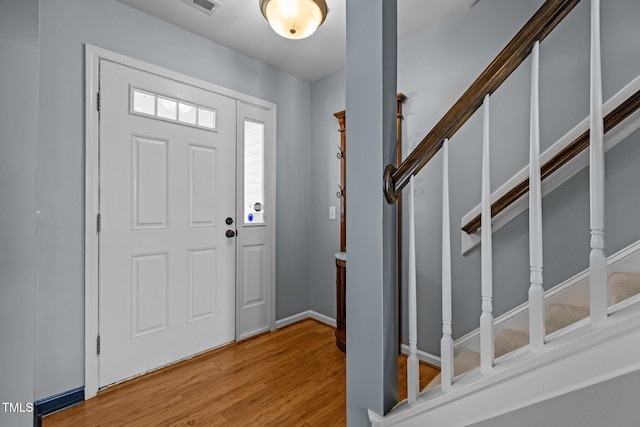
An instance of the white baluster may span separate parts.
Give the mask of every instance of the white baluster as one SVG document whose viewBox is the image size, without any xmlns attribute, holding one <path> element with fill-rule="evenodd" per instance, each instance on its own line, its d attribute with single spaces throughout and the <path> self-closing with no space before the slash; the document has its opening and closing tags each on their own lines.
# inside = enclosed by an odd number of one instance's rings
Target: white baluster
<svg viewBox="0 0 640 427">
<path fill-rule="evenodd" d="M 409 184 L 409 231 L 408 280 L 409 344 L 409 356 L 407 362 L 407 392 L 408 400 L 410 404 L 416 401 L 419 391 L 419 363 L 417 355 L 417 302 L 416 279 L 415 229 L 414 178 L 412 175 Z"/>
<path fill-rule="evenodd" d="M 608 302 L 607 263 L 604 251 L 605 246 L 604 235 L 604 160 L 603 137 L 604 131 L 602 103 L 602 85 L 600 39 L 600 0 L 591 0 L 591 91 L 590 114 L 590 215 L 591 237 L 590 270 L 590 301 L 591 323 L 599 323 L 606 318 Z"/>
<path fill-rule="evenodd" d="M 539 41 L 535 41 L 532 53 L 530 135 L 529 206 L 530 272 L 529 305 L 530 344 L 534 347 L 542 347 L 545 339 L 544 312 L 543 265 L 542 226 L 542 206 L 540 166 L 540 139 L 539 106 Z"/>
<path fill-rule="evenodd" d="M 489 95 L 487 94 L 484 99 L 483 108 L 484 112 L 483 123 L 482 173 L 482 196 L 481 219 L 481 262 L 482 312 L 480 319 L 480 339 L 481 361 L 481 371 L 486 372 L 492 368 L 494 360 L 494 341 L 492 305 L 492 244 L 490 186 L 490 164 L 489 141 Z"/>
<path fill-rule="evenodd" d="M 452 283 L 451 260 L 450 225 L 449 186 L 449 171 L 448 148 L 449 140 L 445 139 L 443 145 L 443 173 L 442 218 L 442 309 L 443 335 L 441 341 L 441 386 L 442 390 L 447 391 L 451 389 L 454 373 L 453 369 L 454 353 L 454 349 L 452 335 Z"/>
</svg>

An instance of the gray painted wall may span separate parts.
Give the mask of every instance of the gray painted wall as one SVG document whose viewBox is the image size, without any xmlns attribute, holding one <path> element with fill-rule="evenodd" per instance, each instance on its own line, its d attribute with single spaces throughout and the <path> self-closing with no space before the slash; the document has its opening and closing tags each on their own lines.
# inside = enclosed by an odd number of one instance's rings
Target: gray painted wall
<svg viewBox="0 0 640 427">
<path fill-rule="evenodd" d="M 35 182 L 38 96 L 39 17 L 37 0 L 26 0 L 21 2 L 0 2 L 0 85 L 0 304 L 0 402 L 22 403 L 22 407 L 33 401 L 35 300 L 36 278 L 36 209 Z M 29 413 L 6 413 L 4 404 L 0 408 L 0 426 L 32 426 L 33 415 Z"/>
<path fill-rule="evenodd" d="M 403 110 L 404 154 L 412 150 L 543 2 L 527 0 L 481 0 L 472 9 L 398 41 L 398 90 L 409 96 Z M 541 45 L 541 142 L 543 151 L 588 115 L 589 67 L 589 1 L 580 3 L 572 13 Z M 463 258 L 458 228 L 462 217 L 480 201 L 481 114 L 476 114 L 450 142 L 452 223 L 454 339 L 478 327 L 480 312 L 480 253 L 478 249 Z M 438 355 L 441 332 L 440 284 L 441 270 L 440 228 L 441 220 L 441 155 L 437 156 L 416 178 L 416 187 L 419 320 L 419 349 Z M 543 200 L 545 281 L 546 289 L 587 268 L 589 251 L 588 172 L 584 170 Z M 528 59 L 491 99 L 492 189 L 496 189 L 528 163 L 528 140 L 530 63 Z M 606 202 L 607 253 L 611 254 L 640 238 L 640 229 L 633 223 L 640 214 L 640 134 L 636 133 L 606 154 Z M 636 24 L 640 13 L 640 3 L 636 0 L 610 0 L 602 3 L 602 31 L 604 98 L 608 99 L 640 73 L 640 27 Z M 494 315 L 499 315 L 526 301 L 529 283 L 527 214 L 523 214 L 494 235 Z M 311 85 L 313 94 L 319 92 L 342 100 L 342 76 L 335 74 Z M 326 100 L 312 96 L 314 120 L 324 120 L 333 113 L 326 105 Z M 324 295 L 318 290 L 333 286 L 333 277 L 328 274 L 311 284 L 311 295 Z M 323 268 L 332 250 L 328 245 L 312 261 L 311 269 Z M 329 307 L 330 302 L 313 301 L 316 307 Z M 311 197 L 321 199 L 324 193 L 313 193 Z"/>
<path fill-rule="evenodd" d="M 39 209 L 37 247 L 38 265 L 35 399 L 39 399 L 84 385 L 84 266 L 83 256 L 84 234 L 84 67 L 83 44 L 88 43 L 161 66 L 276 103 L 278 108 L 277 163 L 277 319 L 308 310 L 309 250 L 308 230 L 310 174 L 310 87 L 308 83 L 112 0 L 41 0 L 41 57 L 39 127 L 37 175 L 38 180 L 37 201 Z"/>
<path fill-rule="evenodd" d="M 334 254 L 340 250 L 340 200 L 336 196 L 340 179 L 340 161 L 336 156 L 340 144 L 339 125 L 334 113 L 345 109 L 345 71 L 341 70 L 313 83 L 311 87 L 311 160 L 311 192 L 308 202 L 311 208 L 310 243 L 310 298 L 309 305 L 310 309 L 334 318 L 336 314 L 335 287 L 335 261 Z M 329 220 L 329 206 L 336 206 L 336 220 Z M 356 205 L 353 210 L 361 211 Z"/>
</svg>

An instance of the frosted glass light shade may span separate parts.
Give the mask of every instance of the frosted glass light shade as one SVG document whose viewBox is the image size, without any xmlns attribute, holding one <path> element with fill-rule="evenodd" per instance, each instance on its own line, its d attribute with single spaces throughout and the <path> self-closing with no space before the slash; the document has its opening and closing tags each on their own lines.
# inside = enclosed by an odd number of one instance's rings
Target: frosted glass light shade
<svg viewBox="0 0 640 427">
<path fill-rule="evenodd" d="M 328 10 L 325 0 L 260 0 L 260 9 L 274 31 L 283 37 L 291 39 L 303 39 L 311 35 L 325 20 Z"/>
</svg>

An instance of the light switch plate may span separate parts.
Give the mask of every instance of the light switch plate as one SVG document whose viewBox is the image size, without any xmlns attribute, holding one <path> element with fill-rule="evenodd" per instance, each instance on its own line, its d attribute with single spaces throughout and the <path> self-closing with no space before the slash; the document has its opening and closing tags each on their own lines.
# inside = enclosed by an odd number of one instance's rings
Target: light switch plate
<svg viewBox="0 0 640 427">
<path fill-rule="evenodd" d="M 330 206 L 329 209 L 329 219 L 331 220 L 335 220 L 336 218 L 336 207 L 334 206 Z"/>
</svg>

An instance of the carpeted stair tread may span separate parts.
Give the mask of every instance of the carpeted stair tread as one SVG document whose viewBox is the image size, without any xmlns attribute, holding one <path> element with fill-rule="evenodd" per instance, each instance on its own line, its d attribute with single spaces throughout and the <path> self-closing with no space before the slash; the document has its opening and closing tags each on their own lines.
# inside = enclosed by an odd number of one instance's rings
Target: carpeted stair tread
<svg viewBox="0 0 640 427">
<path fill-rule="evenodd" d="M 640 273 L 630 272 L 617 272 L 610 274 L 609 279 L 610 304 L 615 304 L 640 293 Z"/>
<path fill-rule="evenodd" d="M 476 352 L 463 350 L 455 357 L 454 362 L 454 375 L 459 375 L 480 366 L 480 353 Z"/>
<path fill-rule="evenodd" d="M 497 358 L 524 346 L 526 346 L 529 342 L 529 336 L 528 332 L 511 329 L 503 329 L 495 336 L 495 348 L 494 346 L 495 357 Z"/>
<path fill-rule="evenodd" d="M 545 334 L 550 334 L 589 316 L 590 311 L 589 307 L 580 306 L 569 304 L 550 304 L 545 315 Z M 615 304 L 640 293 L 640 273 L 630 272 L 616 272 L 609 275 L 610 305 Z M 494 351 L 497 358 L 529 344 L 529 337 L 528 332 L 511 329 L 503 329 L 496 335 Z M 480 353 L 463 349 L 454 359 L 454 375 L 457 376 L 480 366 Z M 425 388 L 430 388 L 441 384 L 441 376 L 437 375 Z"/>
<path fill-rule="evenodd" d="M 504 329 L 495 336 L 495 356 L 496 358 L 529 344 L 529 338 L 527 332 L 510 329 Z M 454 358 L 454 377 L 480 366 L 480 353 L 471 351 L 463 350 Z M 425 388 L 431 388 L 441 383 L 441 376 L 437 375 Z"/>
<path fill-rule="evenodd" d="M 546 334 L 550 334 L 578 321 L 588 316 L 590 311 L 589 307 L 585 307 L 568 304 L 551 304 L 547 310 L 545 317 L 545 324 Z"/>
<path fill-rule="evenodd" d="M 480 366 L 480 354 L 472 351 L 463 350 L 458 353 L 454 359 L 454 376 L 456 376 Z M 439 373 L 427 386 L 426 388 L 430 388 L 441 384 L 441 376 Z"/>
</svg>

